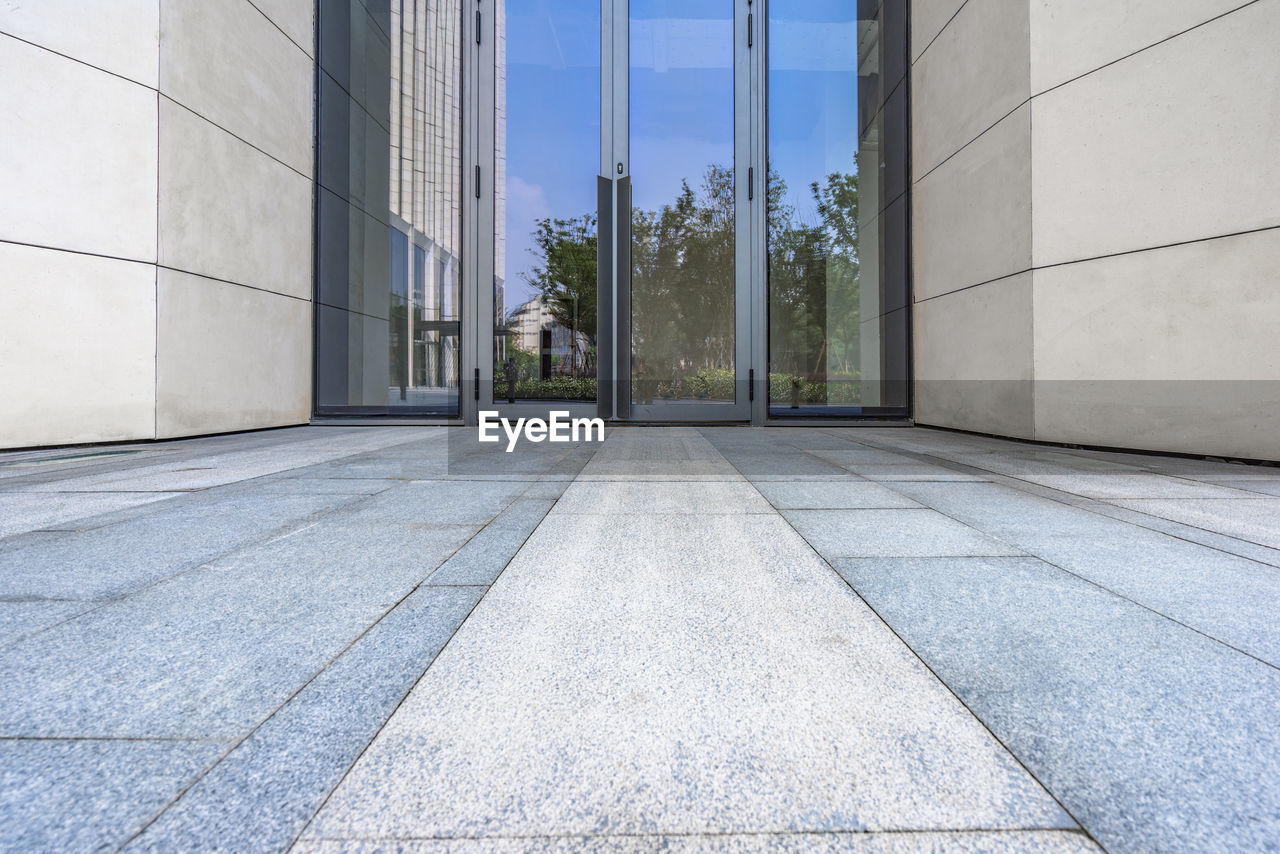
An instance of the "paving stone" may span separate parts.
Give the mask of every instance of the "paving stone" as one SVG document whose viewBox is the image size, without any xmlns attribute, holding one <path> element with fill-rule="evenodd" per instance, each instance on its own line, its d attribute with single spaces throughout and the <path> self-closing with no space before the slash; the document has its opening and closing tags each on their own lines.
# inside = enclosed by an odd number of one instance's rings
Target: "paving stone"
<svg viewBox="0 0 1280 854">
<path fill-rule="evenodd" d="M 1101 851 L 1083 833 L 1067 831 L 1021 831 L 987 832 L 977 831 L 945 833 L 792 833 L 786 834 L 575 837 L 443 840 L 303 840 L 291 850 L 295 854 L 335 854 L 342 851 L 352 854 L 461 854 L 562 854 L 566 852 L 687 852 L 691 854 L 754 854 L 758 852 L 781 852 L 785 854 L 983 854 L 1090 854 Z"/>
<path fill-rule="evenodd" d="M 421 527 L 319 524 L 232 555 L 0 650 L 0 735 L 31 737 L 181 737 L 230 738 L 242 735 L 319 671 L 475 532 L 468 526 Z"/>
<path fill-rule="evenodd" d="M 1217 484 L 1239 490 L 1273 496 L 1280 497 L 1280 477 L 1271 478 L 1261 477 L 1250 477 L 1246 478 L 1213 481 Z"/>
<path fill-rule="evenodd" d="M 760 481 L 755 486 L 773 506 L 779 509 L 857 509 L 920 508 L 919 504 L 880 484 L 857 480 L 821 481 L 807 480 L 803 481 Z"/>
<path fill-rule="evenodd" d="M 1072 828 L 1074 823 L 787 525 L 776 516 L 737 515 L 593 517 L 550 513 L 309 826 L 304 838 L 344 838 L 771 832 L 892 829 Z"/>
<path fill-rule="evenodd" d="M 223 745 L 208 742 L 0 740 L 0 849 L 7 851 L 80 851 L 115 850 L 222 753 Z"/>
<path fill-rule="evenodd" d="M 850 471 L 868 480 L 887 482 L 901 481 L 910 482 L 914 481 L 967 482 L 988 480 L 988 476 L 970 471 L 959 470 L 938 465 L 919 463 L 910 464 L 853 464 L 848 467 Z"/>
<path fill-rule="evenodd" d="M 511 481 L 431 480 L 406 483 L 371 497 L 341 515 L 346 520 L 356 522 L 415 524 L 468 524 L 483 525 L 496 516 L 528 487 L 527 483 Z"/>
<path fill-rule="evenodd" d="M 59 601 L 0 601 L 0 646 L 5 646 L 48 626 L 54 625 L 93 607 L 92 603 Z"/>
<path fill-rule="evenodd" d="M 842 560 L 836 565 L 849 582 L 1109 851 L 1266 851 L 1274 848 L 1280 829 L 1280 671 L 1035 559 Z"/>
<path fill-rule="evenodd" d="M 1276 601 L 1280 601 L 1280 573 L 1272 566 L 1152 531 L 1123 521 L 992 484 L 900 484 L 898 489 L 916 500 L 991 533 L 1014 546 L 1263 659 L 1280 666 L 1280 623 L 1274 619 Z"/>
<path fill-rule="evenodd" d="M 1272 498 L 1253 497 L 1239 492 L 1240 497 L 1228 499 L 1170 500 L 1123 500 L 1115 502 L 1124 507 L 1274 548 L 1280 548 L 1280 497 Z"/>
<path fill-rule="evenodd" d="M 309 820 L 483 594 L 483 588 L 422 588 L 410 595 L 227 756 L 153 823 L 127 850 L 171 851 L 220 850 L 275 852 L 285 850 Z"/>
<path fill-rule="evenodd" d="M 352 495 L 245 495 L 221 497 L 205 494 L 180 498 L 148 508 L 129 510 L 132 518 L 83 531 L 14 538 L 0 547 L 0 598 L 13 599 L 26 598 L 97 600 L 119 597 L 285 529 L 301 525 L 352 500 Z"/>
<path fill-rule="evenodd" d="M 783 515 L 819 553 L 828 558 L 859 556 L 931 556 L 1010 555 L 1023 554 L 1019 549 L 933 510 L 925 509 L 864 509 L 860 510 L 784 510 Z"/>
<path fill-rule="evenodd" d="M 522 498 L 514 502 L 447 560 L 426 582 L 432 585 L 490 585 L 495 580 L 554 504 L 551 500 Z"/>
<path fill-rule="evenodd" d="M 10 537 L 15 534 L 59 526 L 126 508 L 155 503 L 176 497 L 174 493 L 126 492 L 76 493 L 72 492 L 44 493 L 19 492 L 15 493 L 0 493 L 0 538 Z"/>
<path fill-rule="evenodd" d="M 749 482 L 739 481 L 625 482 L 580 481 L 570 485 L 556 505 L 555 513 L 605 515 L 648 513 L 671 514 L 696 513 L 773 513 L 773 508 Z"/>
</svg>

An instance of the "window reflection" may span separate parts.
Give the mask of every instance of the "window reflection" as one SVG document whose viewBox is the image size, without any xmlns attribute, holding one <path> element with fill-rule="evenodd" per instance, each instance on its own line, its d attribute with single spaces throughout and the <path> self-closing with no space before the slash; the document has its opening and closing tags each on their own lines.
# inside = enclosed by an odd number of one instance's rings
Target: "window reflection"
<svg viewBox="0 0 1280 854">
<path fill-rule="evenodd" d="M 905 161 L 905 87 L 898 55 L 905 52 L 905 2 L 887 2 L 870 12 L 861 4 L 815 0 L 774 0 L 769 4 L 768 149 L 769 402 L 771 415 L 904 414 L 906 403 L 906 350 Z"/>
<path fill-rule="evenodd" d="M 461 0 L 412 0 L 353 2 L 326 0 L 320 4 L 320 77 L 318 203 L 317 411 L 324 412 L 365 412 L 406 411 L 453 415 L 458 412 L 461 245 Z"/>
<path fill-rule="evenodd" d="M 496 46 L 497 156 L 495 274 L 494 400 L 595 400 L 597 396 L 597 169 L 600 134 L 600 5 L 598 0 L 505 0 L 500 3 Z"/>
</svg>

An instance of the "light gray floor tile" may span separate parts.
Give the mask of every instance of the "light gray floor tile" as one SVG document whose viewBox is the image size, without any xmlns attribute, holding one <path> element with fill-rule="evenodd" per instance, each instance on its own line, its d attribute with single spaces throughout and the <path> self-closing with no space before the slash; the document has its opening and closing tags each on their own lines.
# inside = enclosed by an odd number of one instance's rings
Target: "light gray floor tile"
<svg viewBox="0 0 1280 854">
<path fill-rule="evenodd" d="M 995 535 L 1014 546 L 1270 662 L 1280 665 L 1280 622 L 1274 619 L 1276 601 L 1280 601 L 1280 574 L 1275 567 L 1145 529 L 1126 522 L 992 484 L 902 484 L 899 489 L 912 498 Z"/>
<path fill-rule="evenodd" d="M 1114 502 L 1124 507 L 1274 548 L 1280 548 L 1280 498 L 1242 497 L 1230 499 L 1179 500 L 1126 500 Z"/>
<path fill-rule="evenodd" d="M 869 480 L 886 482 L 903 481 L 908 482 L 917 481 L 966 482 L 988 480 L 987 476 L 969 471 L 958 470 L 938 465 L 916 463 L 914 464 L 855 464 L 848 467 L 850 471 Z"/>
<path fill-rule="evenodd" d="M 135 832 L 220 754 L 224 746 L 214 743 L 135 741 L 26 741 L 0 740 L 0 850 L 16 852 L 113 850 Z"/>
<path fill-rule="evenodd" d="M 480 598 L 484 588 L 423 588 L 409 596 L 161 815 L 128 850 L 191 851 L 213 848 L 230 851 L 283 851 L 297 835 Z"/>
<path fill-rule="evenodd" d="M 0 539 L 24 532 L 65 525 L 83 519 L 123 509 L 167 500 L 175 497 L 175 493 L 129 492 L 81 493 L 68 492 L 43 493 L 20 492 L 16 493 L 0 493 Z"/>
<path fill-rule="evenodd" d="M 528 487 L 528 483 L 512 481 L 431 480 L 406 483 L 372 497 L 342 515 L 350 521 L 407 524 L 470 524 L 483 525 L 496 516 Z"/>
<path fill-rule="evenodd" d="M 770 451 L 766 446 L 749 452 L 725 450 L 724 454 L 729 463 L 743 475 L 753 480 L 764 478 L 811 478 L 838 479 L 842 477 L 851 477 L 849 470 L 821 459 L 813 455 L 797 451 L 791 452 Z"/>
<path fill-rule="evenodd" d="M 0 601 L 0 646 L 5 646 L 41 629 L 58 623 L 94 607 L 92 603 L 70 601 Z"/>
<path fill-rule="evenodd" d="M 756 485 L 761 494 L 775 507 L 782 509 L 856 509 L 919 508 L 919 504 L 880 484 L 857 480 L 814 481 L 760 481 Z"/>
<path fill-rule="evenodd" d="M 593 481 L 580 481 L 571 485 L 556 504 L 555 513 L 602 515 L 643 514 L 773 513 L 773 508 L 749 482 L 740 481 L 682 481 L 678 482 L 634 481 L 615 482 Z"/>
<path fill-rule="evenodd" d="M 1248 495 L 1229 487 L 1151 473 L 1126 473 L 1092 474 L 1033 474 L 1019 475 L 1022 479 L 1058 490 L 1096 499 L 1166 498 L 1172 499 L 1211 498 L 1248 498 Z"/>
<path fill-rule="evenodd" d="M 859 593 L 1108 849 L 1115 851 L 1264 851 L 1280 836 L 1280 672 L 1039 561 L 1029 559 L 842 561 L 837 566 Z"/>
<path fill-rule="evenodd" d="M 1101 850 L 1079 831 L 1036 831 L 908 833 L 810 833 L 738 835 L 728 834 L 671 836 L 607 836 L 503 839 L 425 840 L 303 840 L 292 850 L 293 854 L 375 854 L 525 854 L 568 854 L 572 852 L 609 852 L 613 854 L 637 854 L 656 851 L 695 854 L 756 854 L 763 851 L 784 854 L 973 854 L 1092 854 Z"/>
<path fill-rule="evenodd" d="M 859 556 L 952 556 L 1011 555 L 1022 554 L 1021 550 L 930 509 L 863 509 L 859 510 L 785 510 L 782 514 L 816 550 L 827 558 Z"/>
<path fill-rule="evenodd" d="M 1273 496 L 1280 497 L 1280 477 L 1271 478 L 1261 477 L 1250 477 L 1246 478 L 1231 479 L 1212 481 L 1216 484 L 1239 490 Z"/>
<path fill-rule="evenodd" d="M 222 497 L 204 493 L 161 503 L 141 516 L 133 509 L 134 518 L 80 532 L 21 535 L 6 541 L 0 551 L 0 598 L 40 598 L 76 600 L 98 600 L 118 597 L 281 531 L 308 524 L 311 520 L 352 500 L 346 495 L 244 495 Z"/>
<path fill-rule="evenodd" d="M 862 465 L 911 465 L 920 463 L 915 458 L 883 450 L 861 446 L 851 446 L 846 443 L 843 448 L 826 450 L 810 450 L 809 453 L 836 466 L 847 467 Z"/>
<path fill-rule="evenodd" d="M 763 832 L 842 829 L 1074 827 L 1070 819 L 777 516 L 626 516 L 613 518 L 550 514 L 330 799 L 304 836 L 308 838 L 633 833 Z"/>
<path fill-rule="evenodd" d="M 245 732 L 281 703 L 406 594 L 475 531 L 468 527 L 406 528 L 398 526 L 318 525 L 235 554 L 0 650 L 0 735 L 12 736 L 69 737 L 235 737 Z"/>
</svg>

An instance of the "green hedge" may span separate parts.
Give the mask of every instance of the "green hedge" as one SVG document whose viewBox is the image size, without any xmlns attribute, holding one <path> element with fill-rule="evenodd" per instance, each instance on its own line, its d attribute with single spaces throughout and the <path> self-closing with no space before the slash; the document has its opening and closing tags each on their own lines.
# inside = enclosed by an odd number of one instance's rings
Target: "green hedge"
<svg viewBox="0 0 1280 854">
<path fill-rule="evenodd" d="M 770 373 L 769 378 L 769 401 L 776 405 L 789 405 L 793 399 L 793 379 L 798 383 L 799 403 L 803 405 L 833 404 L 838 405 L 856 405 L 860 403 L 860 384 L 856 375 L 839 376 L 828 382 L 817 382 L 781 373 Z M 657 383 L 654 399 L 687 399 L 732 400 L 735 395 L 735 374 L 727 369 L 708 369 L 667 382 Z M 547 379 L 519 379 L 516 384 L 516 398 L 524 400 L 595 400 L 597 396 L 597 382 L 595 378 L 552 377 Z M 507 382 L 494 380 L 494 401 L 504 401 L 507 397 Z"/>
</svg>

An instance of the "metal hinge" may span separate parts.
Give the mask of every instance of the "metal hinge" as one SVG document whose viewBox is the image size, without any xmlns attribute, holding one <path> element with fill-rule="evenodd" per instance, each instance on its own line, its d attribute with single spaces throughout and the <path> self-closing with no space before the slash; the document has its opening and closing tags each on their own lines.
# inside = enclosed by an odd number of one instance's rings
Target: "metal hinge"
<svg viewBox="0 0 1280 854">
<path fill-rule="evenodd" d="M 748 172 L 748 199 L 752 201 L 754 190 L 754 172 L 753 167 L 749 167 Z"/>
<path fill-rule="evenodd" d="M 476 199 L 481 199 L 481 167 L 477 164 L 474 168 L 475 171 L 474 176 L 474 190 Z"/>
<path fill-rule="evenodd" d="M 748 382 L 749 388 L 749 402 L 754 401 L 754 369 L 749 369 L 749 378 Z"/>
<path fill-rule="evenodd" d="M 480 397 L 480 369 L 476 368 L 474 372 L 474 400 L 479 401 Z"/>
<path fill-rule="evenodd" d="M 749 12 L 747 20 L 747 45 L 749 49 L 753 47 L 753 14 Z"/>
<path fill-rule="evenodd" d="M 482 17 L 481 13 L 478 9 L 475 14 L 475 25 L 476 29 L 475 36 L 476 44 L 480 46 L 482 39 L 482 29 L 481 25 Z"/>
</svg>

